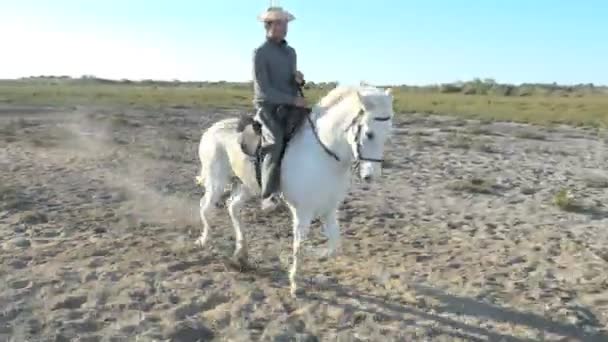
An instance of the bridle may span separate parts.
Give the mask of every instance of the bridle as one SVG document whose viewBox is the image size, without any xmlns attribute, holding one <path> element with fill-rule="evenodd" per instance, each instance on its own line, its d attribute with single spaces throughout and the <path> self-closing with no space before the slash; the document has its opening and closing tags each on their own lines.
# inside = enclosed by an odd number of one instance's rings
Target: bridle
<svg viewBox="0 0 608 342">
<path fill-rule="evenodd" d="M 354 164 L 356 168 L 361 161 L 365 161 L 379 163 L 383 163 L 385 159 L 373 158 L 367 158 L 362 155 L 362 149 L 361 134 L 362 124 L 360 119 L 365 112 L 362 109 L 345 130 L 346 132 L 356 124 L 355 134 L 355 138 L 354 142 L 356 145 L 356 152 Z M 324 144 L 318 135 L 317 129 L 315 124 L 310 115 L 312 111 L 307 109 L 306 114 L 307 121 L 310 125 L 314 135 L 316 139 L 326 153 L 333 157 L 336 161 L 340 162 L 340 158 Z M 385 117 L 379 117 L 373 118 L 374 121 L 378 121 L 383 122 L 391 119 L 390 115 Z"/>
<path fill-rule="evenodd" d="M 362 124 L 360 120 L 365 112 L 365 111 L 361 110 L 358 114 L 353 120 L 353 121 L 345 130 L 351 129 L 356 123 L 356 128 L 354 132 L 355 134 L 355 138 L 354 142 L 356 146 L 355 164 L 358 165 L 361 161 L 365 161 L 379 163 L 383 163 L 385 159 L 371 158 L 367 158 L 362 155 L 362 149 L 361 134 Z M 374 121 L 378 121 L 383 122 L 391 119 L 390 115 L 385 117 L 377 117 L 373 118 Z"/>
<path fill-rule="evenodd" d="M 346 132 L 356 124 L 355 137 L 356 151 L 355 160 L 353 163 L 356 168 L 359 165 L 361 161 L 365 161 L 379 163 L 383 163 L 385 159 L 369 158 L 363 156 L 361 151 L 362 151 L 361 133 L 362 125 L 361 119 L 365 113 L 365 111 L 361 110 L 345 130 Z M 340 159 L 335 152 L 331 151 L 321 140 L 318 134 L 316 126 L 311 117 L 312 110 L 309 107 L 306 111 L 306 118 L 312 129 L 314 136 L 325 152 L 335 159 L 336 161 L 340 162 Z M 384 117 L 376 117 L 372 120 L 382 122 L 390 120 L 392 116 L 388 116 Z M 298 91 L 300 96 L 304 97 L 301 84 L 298 84 Z"/>
</svg>

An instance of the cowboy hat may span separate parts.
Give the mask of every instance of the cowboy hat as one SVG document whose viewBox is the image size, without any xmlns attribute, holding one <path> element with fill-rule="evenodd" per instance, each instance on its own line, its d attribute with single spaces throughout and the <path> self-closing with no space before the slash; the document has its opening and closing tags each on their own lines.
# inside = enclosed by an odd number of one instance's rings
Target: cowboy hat
<svg viewBox="0 0 608 342">
<path fill-rule="evenodd" d="M 285 10 L 281 7 L 269 7 L 266 11 L 258 15 L 258 20 L 263 22 L 278 21 L 291 21 L 295 19 L 295 18 L 292 14 Z"/>
</svg>

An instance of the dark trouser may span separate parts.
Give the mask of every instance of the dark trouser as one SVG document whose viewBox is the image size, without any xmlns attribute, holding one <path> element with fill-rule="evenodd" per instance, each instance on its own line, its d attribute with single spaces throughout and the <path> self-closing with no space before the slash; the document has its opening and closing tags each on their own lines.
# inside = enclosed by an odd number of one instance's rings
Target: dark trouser
<svg viewBox="0 0 608 342">
<path fill-rule="evenodd" d="M 263 159 L 261 167 L 262 198 L 266 198 L 278 192 L 280 183 L 280 177 L 281 159 L 283 151 L 286 132 L 288 110 L 277 110 L 278 107 L 274 105 L 258 105 L 258 117 L 262 123 L 262 145 Z"/>
</svg>

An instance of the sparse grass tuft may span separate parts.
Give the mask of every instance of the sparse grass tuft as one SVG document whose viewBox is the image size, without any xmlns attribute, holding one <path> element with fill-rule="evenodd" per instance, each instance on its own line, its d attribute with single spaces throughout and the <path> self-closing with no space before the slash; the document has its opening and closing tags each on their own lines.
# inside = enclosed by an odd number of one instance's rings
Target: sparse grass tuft
<svg viewBox="0 0 608 342">
<path fill-rule="evenodd" d="M 116 127 L 127 126 L 129 125 L 129 120 L 123 115 L 115 115 L 110 118 L 112 125 Z"/>
<path fill-rule="evenodd" d="M 495 135 L 497 134 L 488 129 L 481 126 L 482 125 L 477 125 L 475 126 L 470 127 L 465 131 L 469 134 L 474 135 Z"/>
<path fill-rule="evenodd" d="M 56 147 L 62 144 L 62 143 L 66 143 L 75 138 L 75 133 L 63 127 L 53 127 L 53 128 L 44 130 L 32 131 L 28 132 L 25 138 L 28 143 L 37 148 L 51 148 Z"/>
<path fill-rule="evenodd" d="M 30 144 L 35 147 L 39 148 L 48 147 L 56 147 L 57 145 L 55 141 L 50 140 L 46 140 L 46 141 L 39 137 L 34 136 L 29 139 Z"/>
<path fill-rule="evenodd" d="M 0 184 L 0 210 L 24 210 L 30 207 L 32 203 L 16 186 L 6 185 Z"/>
<path fill-rule="evenodd" d="M 22 132 L 25 131 L 27 132 L 29 127 L 34 127 L 38 125 L 38 123 L 27 120 L 23 118 L 20 118 L 16 120 L 11 120 L 10 122 L 6 123 L 0 127 L 0 137 L 2 137 L 5 142 L 9 143 L 14 142 L 18 140 L 17 136 Z"/>
<path fill-rule="evenodd" d="M 417 130 L 411 133 L 414 136 L 420 136 L 418 137 L 427 136 L 432 136 L 433 134 L 433 132 L 422 130 Z"/>
<path fill-rule="evenodd" d="M 445 133 L 454 133 L 454 134 L 458 133 L 458 129 L 457 129 L 453 127 L 441 127 L 439 130 L 440 132 Z"/>
<path fill-rule="evenodd" d="M 189 135 L 185 133 L 183 131 L 173 130 L 172 130 L 167 133 L 167 135 L 168 139 L 172 140 L 183 141 L 189 141 L 190 139 Z"/>
<path fill-rule="evenodd" d="M 557 192 L 553 199 L 553 203 L 558 207 L 563 210 L 568 211 L 572 211 L 577 208 L 577 206 L 575 202 L 574 197 L 567 189 L 561 189 L 561 190 Z"/>
<path fill-rule="evenodd" d="M 476 140 L 473 144 L 473 148 L 478 151 L 488 153 L 500 153 L 500 150 L 488 139 L 484 139 L 482 140 Z"/>
<path fill-rule="evenodd" d="M 463 127 L 467 125 L 467 121 L 462 119 L 457 119 L 449 121 L 449 124 L 456 127 Z"/>
<path fill-rule="evenodd" d="M 0 201 L 8 201 L 8 200 L 13 198 L 16 196 L 17 192 L 16 188 L 12 186 L 6 185 L 0 183 Z"/>
<path fill-rule="evenodd" d="M 440 146 L 441 144 L 435 140 L 431 139 L 426 139 L 422 137 L 424 136 L 418 135 L 414 135 L 412 140 L 412 144 L 415 146 L 419 147 L 428 146 Z"/>
<path fill-rule="evenodd" d="M 560 189 L 556 194 L 553 199 L 553 203 L 559 208 L 564 211 L 583 214 L 598 215 L 604 216 L 608 214 L 608 213 L 599 206 L 598 207 L 598 203 L 591 203 L 591 201 L 585 201 L 581 199 L 577 199 L 568 189 Z"/>
<path fill-rule="evenodd" d="M 13 135 L 5 135 L 4 138 L 3 138 L 6 143 L 12 143 L 17 141 L 18 139 Z"/>
<path fill-rule="evenodd" d="M 451 148 L 464 149 L 469 149 L 473 143 L 473 139 L 469 136 L 457 133 L 452 133 L 448 135 L 446 139 L 447 143 L 446 142 L 447 147 Z"/>
<path fill-rule="evenodd" d="M 117 113 L 109 117 L 110 122 L 113 127 L 118 128 L 125 127 L 123 128 L 133 127 L 137 127 L 141 126 L 139 122 L 133 121 L 128 118 L 124 113 Z"/>
<path fill-rule="evenodd" d="M 13 142 L 17 140 L 15 130 L 9 125 L 5 125 L 1 127 L 0 128 L 0 135 L 3 139 L 4 141 L 8 143 Z"/>
<path fill-rule="evenodd" d="M 21 223 L 32 224 L 44 223 L 48 222 L 48 220 L 47 216 L 43 213 L 38 212 L 34 211 L 26 211 L 20 214 L 20 221 Z"/>
<path fill-rule="evenodd" d="M 447 189 L 456 192 L 465 192 L 479 194 L 496 194 L 499 188 L 496 183 L 489 180 L 481 179 L 477 178 L 473 178 L 468 180 L 461 180 L 455 181 L 447 185 Z"/>
<path fill-rule="evenodd" d="M 515 133 L 515 137 L 522 139 L 537 140 L 546 140 L 547 136 L 541 133 L 533 131 L 534 130 L 521 130 Z"/>
<path fill-rule="evenodd" d="M 525 195 L 532 195 L 538 192 L 539 190 L 539 189 L 527 186 L 528 187 L 522 187 L 521 189 L 521 193 Z"/>
</svg>

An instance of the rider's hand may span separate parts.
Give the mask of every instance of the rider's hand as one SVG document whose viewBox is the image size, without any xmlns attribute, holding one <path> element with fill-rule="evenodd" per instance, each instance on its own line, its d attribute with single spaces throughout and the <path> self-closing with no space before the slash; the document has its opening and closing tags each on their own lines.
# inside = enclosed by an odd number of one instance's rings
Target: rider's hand
<svg viewBox="0 0 608 342">
<path fill-rule="evenodd" d="M 304 76 L 301 71 L 296 71 L 295 78 L 296 82 L 301 85 L 304 81 Z"/>
<path fill-rule="evenodd" d="M 295 102 L 294 100 L 294 104 L 296 107 L 300 107 L 304 108 L 308 106 L 307 105 L 305 98 L 301 97 L 296 97 Z"/>
</svg>

